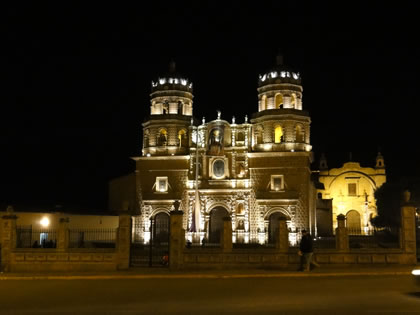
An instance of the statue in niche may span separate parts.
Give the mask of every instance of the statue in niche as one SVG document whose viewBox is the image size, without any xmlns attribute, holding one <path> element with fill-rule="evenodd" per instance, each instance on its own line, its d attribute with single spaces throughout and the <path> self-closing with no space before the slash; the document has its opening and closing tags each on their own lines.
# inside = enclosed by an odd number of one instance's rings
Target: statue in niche
<svg viewBox="0 0 420 315">
<path fill-rule="evenodd" d="M 240 230 L 244 230 L 244 221 L 243 220 L 239 220 L 238 222 L 237 229 Z"/>
<path fill-rule="evenodd" d="M 221 129 L 217 128 L 215 128 L 210 132 L 209 143 L 209 154 L 212 155 L 221 155 L 223 150 L 223 133 Z"/>
</svg>

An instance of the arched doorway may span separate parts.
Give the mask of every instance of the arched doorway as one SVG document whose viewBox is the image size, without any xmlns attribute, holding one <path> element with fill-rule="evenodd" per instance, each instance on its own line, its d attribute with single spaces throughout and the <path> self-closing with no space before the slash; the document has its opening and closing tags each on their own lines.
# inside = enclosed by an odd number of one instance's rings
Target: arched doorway
<svg viewBox="0 0 420 315">
<path fill-rule="evenodd" d="M 346 226 L 349 231 L 349 233 L 357 233 L 361 231 L 361 223 L 360 214 L 355 210 L 351 210 L 347 212 L 346 217 Z"/>
<path fill-rule="evenodd" d="M 279 218 L 286 218 L 286 217 L 283 213 L 279 212 L 274 212 L 276 213 L 272 213 L 269 218 L 268 233 L 268 242 L 269 244 L 273 244 L 277 241 L 279 228 Z"/>
<path fill-rule="evenodd" d="M 167 213 L 161 212 L 156 215 L 154 219 L 153 230 L 153 242 L 156 244 L 165 244 L 169 242 L 169 216 Z"/>
<path fill-rule="evenodd" d="M 210 211 L 209 233 L 209 243 L 220 243 L 221 239 L 221 233 L 223 229 L 223 218 L 225 217 L 229 217 L 229 214 L 227 210 L 222 207 L 217 207 Z"/>
</svg>

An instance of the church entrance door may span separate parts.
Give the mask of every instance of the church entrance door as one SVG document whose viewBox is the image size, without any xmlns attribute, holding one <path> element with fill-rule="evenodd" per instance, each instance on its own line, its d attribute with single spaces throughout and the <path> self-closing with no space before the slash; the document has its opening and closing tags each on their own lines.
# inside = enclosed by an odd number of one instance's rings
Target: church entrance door
<svg viewBox="0 0 420 315">
<path fill-rule="evenodd" d="M 221 233 L 223 229 L 223 218 L 225 217 L 229 217 L 229 214 L 227 210 L 222 207 L 217 207 L 210 211 L 209 233 L 209 243 L 215 243 L 220 244 L 221 238 Z"/>
<path fill-rule="evenodd" d="M 286 216 L 283 213 L 279 212 L 274 212 L 276 213 L 272 213 L 269 218 L 268 235 L 268 243 L 271 244 L 275 244 L 277 240 L 279 231 L 279 218 L 284 217 Z"/>
</svg>

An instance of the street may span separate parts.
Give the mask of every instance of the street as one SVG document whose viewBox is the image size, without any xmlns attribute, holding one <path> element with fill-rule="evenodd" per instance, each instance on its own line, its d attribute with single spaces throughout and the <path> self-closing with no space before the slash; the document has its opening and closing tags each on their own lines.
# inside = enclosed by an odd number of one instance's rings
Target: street
<svg viewBox="0 0 420 315">
<path fill-rule="evenodd" d="M 314 277 L 245 278 L 185 279 L 66 280 L 0 280 L 0 314 L 11 314 L 148 314 L 174 313 L 179 314 L 295 314 L 299 313 L 320 314 L 340 313 L 341 314 L 370 313 L 385 314 L 420 313 L 420 288 L 416 288 L 410 276 L 347 276 L 333 277 Z"/>
</svg>

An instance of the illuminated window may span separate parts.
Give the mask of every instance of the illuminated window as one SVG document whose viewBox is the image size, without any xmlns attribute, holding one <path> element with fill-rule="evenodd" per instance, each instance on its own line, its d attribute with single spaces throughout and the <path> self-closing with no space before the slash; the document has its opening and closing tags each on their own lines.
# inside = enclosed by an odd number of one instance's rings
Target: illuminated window
<svg viewBox="0 0 420 315">
<path fill-rule="evenodd" d="M 296 94 L 292 93 L 291 96 L 291 104 L 292 108 L 296 108 Z"/>
<path fill-rule="evenodd" d="M 296 128 L 296 142 L 301 143 L 305 142 L 304 141 L 304 136 L 303 129 L 301 125 L 297 125 Z"/>
<path fill-rule="evenodd" d="M 271 191 L 280 191 L 284 190 L 284 184 L 283 175 L 272 175 L 271 178 Z"/>
<path fill-rule="evenodd" d="M 184 129 L 180 129 L 182 130 L 179 130 L 178 135 L 178 145 L 181 147 L 186 147 L 187 145 L 187 135 L 185 130 Z"/>
<path fill-rule="evenodd" d="M 150 133 L 149 135 L 149 130 L 145 130 L 144 137 L 144 146 L 142 146 L 146 148 L 149 147 L 149 139 Z"/>
<path fill-rule="evenodd" d="M 264 95 L 263 94 L 261 101 L 261 110 L 266 110 L 267 108 L 267 97 Z"/>
<path fill-rule="evenodd" d="M 283 132 L 281 127 L 279 126 L 278 125 L 275 129 L 275 143 L 281 143 L 283 140 Z"/>
<path fill-rule="evenodd" d="M 275 107 L 276 109 L 281 108 L 283 108 L 283 96 L 281 94 L 277 94 L 275 97 Z"/>
<path fill-rule="evenodd" d="M 356 194 L 356 183 L 349 183 L 348 186 L 348 195 L 351 196 L 355 196 Z"/>
<path fill-rule="evenodd" d="M 155 185 L 156 189 L 156 192 L 167 192 L 168 190 L 168 178 L 166 177 L 156 177 L 156 181 Z"/>
<path fill-rule="evenodd" d="M 159 147 L 160 146 L 166 146 L 167 144 L 167 133 L 166 129 L 161 129 L 159 132 L 157 142 Z"/>
<path fill-rule="evenodd" d="M 257 129 L 255 133 L 255 138 L 256 144 L 262 144 L 263 142 L 263 133 L 264 131 L 262 127 L 260 126 L 258 127 L 257 128 Z"/>
</svg>

